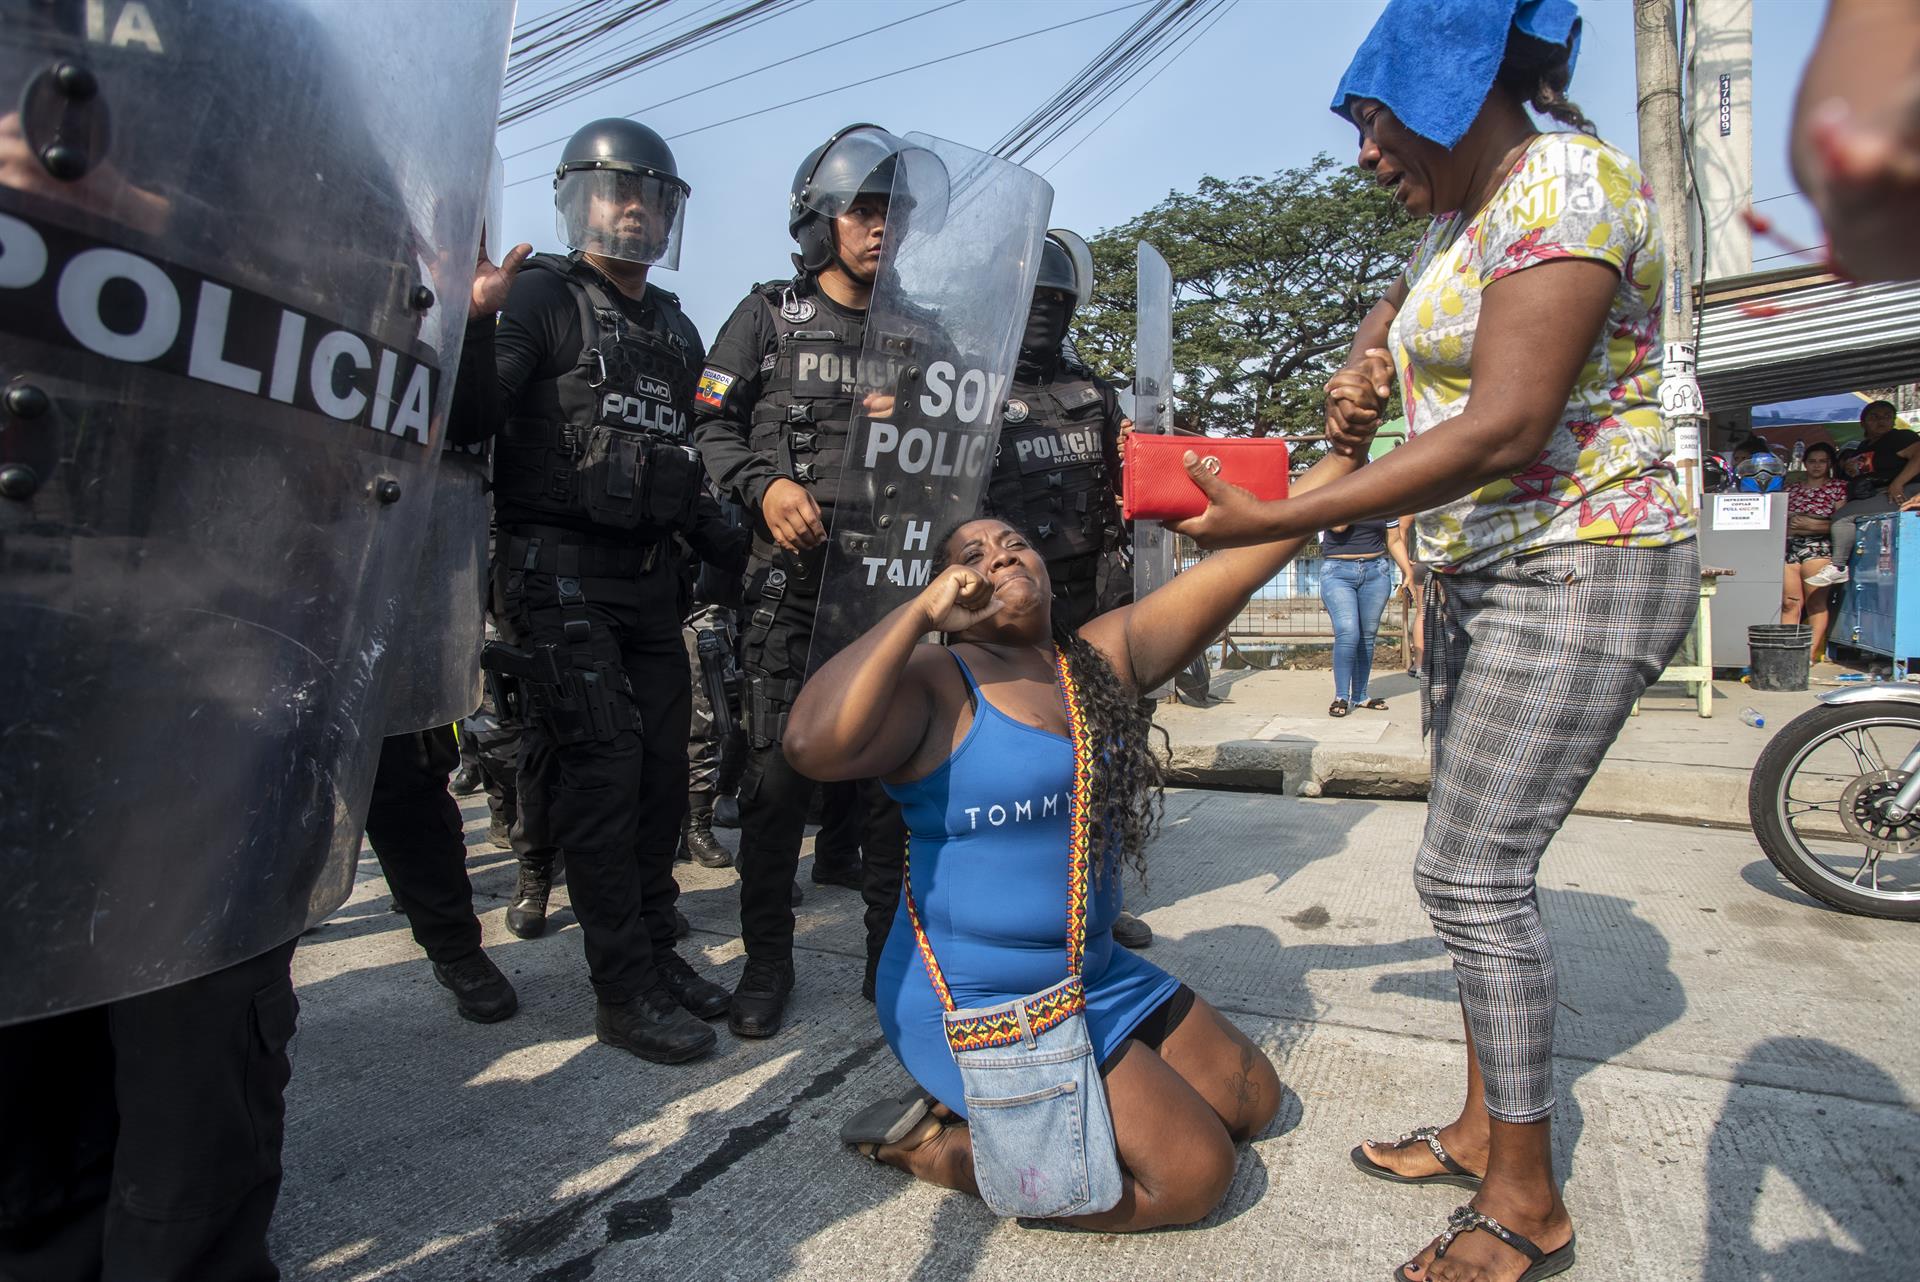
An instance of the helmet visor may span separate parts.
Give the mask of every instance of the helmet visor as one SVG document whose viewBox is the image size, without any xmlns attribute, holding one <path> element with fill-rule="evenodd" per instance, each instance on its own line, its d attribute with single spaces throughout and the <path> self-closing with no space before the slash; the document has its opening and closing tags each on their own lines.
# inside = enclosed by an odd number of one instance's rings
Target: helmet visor
<svg viewBox="0 0 1920 1282">
<path fill-rule="evenodd" d="M 557 234 L 570 248 L 606 257 L 677 270 L 684 222 L 686 192 L 678 183 L 654 174 L 585 168 L 566 171 L 558 180 L 555 193 Z"/>
<path fill-rule="evenodd" d="M 1093 282 L 1093 261 L 1090 247 L 1084 239 L 1072 231 L 1057 228 L 1048 230 L 1047 238 L 1065 250 L 1072 265 L 1073 283 L 1069 288 L 1076 298 L 1076 307 L 1084 307 L 1091 298 Z"/>
<path fill-rule="evenodd" d="M 865 126 L 853 129 L 837 139 L 827 148 L 794 199 L 803 207 L 831 220 L 845 214 L 861 194 L 888 197 L 894 189 L 894 167 L 887 162 L 909 146 L 903 140 L 877 127 Z"/>
</svg>

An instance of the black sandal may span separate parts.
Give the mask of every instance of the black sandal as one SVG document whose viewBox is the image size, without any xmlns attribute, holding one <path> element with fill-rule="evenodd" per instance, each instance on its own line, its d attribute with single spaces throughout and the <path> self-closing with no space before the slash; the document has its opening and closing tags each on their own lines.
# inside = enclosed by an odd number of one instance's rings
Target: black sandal
<svg viewBox="0 0 1920 1282">
<path fill-rule="evenodd" d="M 1448 1185 L 1470 1190 L 1479 1190 L 1482 1180 L 1456 1161 L 1438 1140 L 1438 1127 L 1423 1127 L 1402 1136 L 1390 1144 L 1375 1146 L 1398 1150 L 1415 1141 L 1424 1142 L 1444 1169 L 1443 1173 L 1421 1176 L 1405 1176 L 1368 1158 L 1364 1145 L 1353 1147 L 1350 1155 L 1354 1165 L 1363 1173 L 1375 1178 L 1406 1185 Z"/>
<path fill-rule="evenodd" d="M 1388 703 L 1382 698 L 1376 697 L 1368 700 L 1359 705 L 1363 708 L 1373 710 L 1388 710 Z"/>
<path fill-rule="evenodd" d="M 862 1108 L 847 1120 L 839 1130 L 842 1143 L 858 1147 L 862 1145 L 884 1146 L 898 1143 L 910 1135 L 931 1110 L 935 1101 L 931 1095 L 916 1088 L 899 1095 L 878 1100 Z"/>
<path fill-rule="evenodd" d="M 1342 718 L 1348 715 L 1350 708 L 1349 704 L 1346 700 L 1336 699 L 1329 706 L 1329 717 Z"/>
<path fill-rule="evenodd" d="M 1565 1272 L 1575 1263 L 1575 1237 L 1553 1252 L 1545 1252 L 1529 1239 L 1508 1229 L 1492 1218 L 1468 1206 L 1461 1206 L 1453 1212 L 1435 1250 L 1435 1260 L 1444 1257 L 1455 1238 L 1464 1233 L 1485 1230 L 1530 1260 L 1530 1265 L 1516 1282 L 1538 1282 Z M 1410 1282 L 1403 1265 L 1395 1268 L 1392 1276 L 1395 1282 Z"/>
</svg>

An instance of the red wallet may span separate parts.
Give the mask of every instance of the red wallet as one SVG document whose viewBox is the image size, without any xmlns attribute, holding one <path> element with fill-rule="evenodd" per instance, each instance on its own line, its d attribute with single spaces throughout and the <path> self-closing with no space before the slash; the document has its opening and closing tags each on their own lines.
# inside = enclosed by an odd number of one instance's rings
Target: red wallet
<svg viewBox="0 0 1920 1282">
<path fill-rule="evenodd" d="M 1123 466 L 1123 518 L 1174 521 L 1200 515 L 1207 507 L 1205 496 L 1184 470 L 1183 455 L 1193 450 L 1213 473 L 1265 500 L 1284 499 L 1288 494 L 1289 460 L 1287 442 L 1277 439 L 1199 437 L 1188 435 L 1162 435 L 1137 432 L 1128 435 Z"/>
</svg>

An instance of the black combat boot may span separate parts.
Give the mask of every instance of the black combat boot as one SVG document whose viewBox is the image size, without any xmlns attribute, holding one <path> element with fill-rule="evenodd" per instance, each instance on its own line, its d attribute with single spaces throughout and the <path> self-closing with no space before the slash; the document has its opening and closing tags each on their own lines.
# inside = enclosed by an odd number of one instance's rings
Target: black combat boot
<svg viewBox="0 0 1920 1282">
<path fill-rule="evenodd" d="M 780 1028 L 786 1004 L 794 986 L 794 970 L 791 962 L 778 962 L 749 958 L 742 975 L 732 995 L 728 1023 L 732 1032 L 741 1037 L 764 1038 L 773 1036 Z"/>
<path fill-rule="evenodd" d="M 696 791 L 689 794 L 688 810 L 683 822 L 681 839 L 682 845 L 692 860 L 704 867 L 715 869 L 730 867 L 734 862 L 731 853 L 717 841 L 712 830 L 715 798 L 713 793 Z"/>
<path fill-rule="evenodd" d="M 682 1008 L 663 985 L 658 985 L 635 999 L 619 1003 L 601 1000 L 596 1003 L 595 1030 L 598 1040 L 656 1063 L 675 1064 L 698 1058 L 711 1050 L 718 1040 L 713 1030 Z"/>
<path fill-rule="evenodd" d="M 676 1002 L 689 1013 L 702 1020 L 716 1019 L 728 1013 L 730 1002 L 729 991 L 699 975 L 689 963 L 675 952 L 656 952 L 654 959 L 656 970 L 663 985 Z"/>
<path fill-rule="evenodd" d="M 520 862 L 518 886 L 515 899 L 506 911 L 506 925 L 511 932 L 522 939 L 534 939 L 545 932 L 548 901 L 552 883 L 553 871 L 552 864 L 523 858 Z"/>
<path fill-rule="evenodd" d="M 1151 927 L 1140 918 L 1128 912 L 1122 911 L 1118 916 L 1112 929 L 1114 941 L 1129 949 L 1136 950 L 1147 948 L 1151 943 L 1153 938 Z"/>
<path fill-rule="evenodd" d="M 484 781 L 477 766 L 464 764 L 450 777 L 449 784 L 451 792 L 456 796 L 467 796 L 479 791 Z"/>
<path fill-rule="evenodd" d="M 518 1005 L 516 992 L 503 974 L 485 953 L 477 949 L 471 954 L 445 963 L 433 961 L 432 970 L 435 980 L 454 994 L 461 1015 L 472 1022 L 491 1023 L 506 1019 L 515 1013 Z"/>
</svg>

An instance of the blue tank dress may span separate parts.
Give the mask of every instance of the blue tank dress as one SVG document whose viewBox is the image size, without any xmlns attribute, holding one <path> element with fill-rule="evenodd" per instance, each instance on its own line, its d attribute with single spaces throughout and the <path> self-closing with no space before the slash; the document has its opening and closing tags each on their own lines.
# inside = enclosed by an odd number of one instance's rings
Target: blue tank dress
<svg viewBox="0 0 1920 1282">
<path fill-rule="evenodd" d="M 958 1007 L 990 1006 L 1035 993 L 1066 978 L 1066 906 L 1073 751 L 1066 737 L 1023 724 L 993 707 L 956 653 L 974 702 L 974 718 L 961 744 L 944 764 L 924 779 L 886 789 L 901 804 L 910 830 L 910 876 L 921 920 Z M 962 1117 L 966 1115 L 960 1075 L 945 1040 L 940 1005 L 920 957 L 903 896 L 878 966 L 875 1003 L 884 1035 L 900 1062 L 920 1085 Z M 1095 1054 L 1103 1062 L 1179 985 L 1172 976 L 1114 943 L 1111 929 L 1123 903 L 1117 870 L 1110 864 L 1089 894 L 1085 967 L 1086 1017 Z"/>
</svg>

